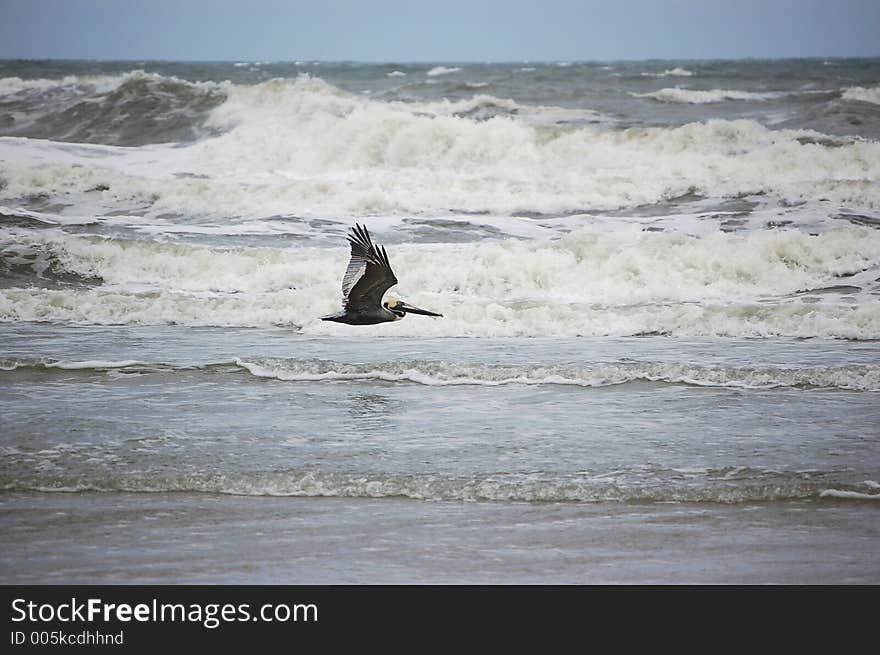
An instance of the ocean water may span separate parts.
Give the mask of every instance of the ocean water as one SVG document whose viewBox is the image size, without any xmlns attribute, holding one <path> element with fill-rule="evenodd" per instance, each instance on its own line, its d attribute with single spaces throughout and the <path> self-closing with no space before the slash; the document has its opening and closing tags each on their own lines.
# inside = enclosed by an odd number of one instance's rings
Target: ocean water
<svg viewBox="0 0 880 655">
<path fill-rule="evenodd" d="M 527 583 L 879 583 L 880 562 L 880 59 L 386 64 L 307 62 L 0 62 L 0 582 Z M 357 221 L 385 246 L 400 283 L 389 293 L 444 315 L 360 328 L 320 321 L 339 308 L 348 251 L 344 233 Z"/>
</svg>

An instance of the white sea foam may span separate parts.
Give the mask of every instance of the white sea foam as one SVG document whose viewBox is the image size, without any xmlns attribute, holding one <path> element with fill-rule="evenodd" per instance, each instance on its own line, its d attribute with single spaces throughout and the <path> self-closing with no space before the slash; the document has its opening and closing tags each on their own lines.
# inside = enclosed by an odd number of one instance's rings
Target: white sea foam
<svg viewBox="0 0 880 655">
<path fill-rule="evenodd" d="M 24 91 L 43 90 L 68 87 L 72 88 L 81 87 L 90 87 L 99 92 L 107 92 L 129 80 L 141 76 L 158 79 L 162 76 L 155 75 L 150 76 L 142 71 L 135 71 L 120 75 L 104 75 L 82 76 L 71 75 L 55 79 L 24 79 L 17 77 L 0 78 L 0 96 L 14 94 Z"/>
<path fill-rule="evenodd" d="M 428 114 L 435 116 L 446 116 L 465 115 L 483 107 L 495 107 L 513 113 L 526 108 L 513 100 L 500 98 L 485 94 L 477 94 L 470 98 L 453 101 L 446 99 L 433 102 L 407 103 L 391 103 L 391 107 L 397 110 L 409 113 Z"/>
<path fill-rule="evenodd" d="M 788 387 L 811 387 L 880 392 L 880 366 L 853 366 L 837 368 L 798 369 L 710 368 L 684 364 L 650 363 L 548 366 L 500 366 L 424 361 L 402 362 L 386 362 L 374 364 L 348 364 L 330 361 L 264 358 L 252 361 L 236 360 L 236 364 L 256 376 L 288 381 L 340 381 L 377 380 L 389 382 L 407 382 L 429 386 L 463 386 L 552 385 L 591 387 L 611 386 L 635 382 L 660 382 L 698 386 L 755 389 L 768 389 Z"/>
<path fill-rule="evenodd" d="M 96 197 L 108 211 L 123 212 L 146 206 L 147 215 L 180 214 L 191 216 L 339 216 L 437 214 L 453 209 L 506 213 L 522 211 L 562 212 L 592 208 L 615 208 L 651 203 L 688 193 L 721 196 L 763 193 L 794 203 L 819 197 L 860 208 L 880 205 L 880 142 L 857 141 L 824 148 L 803 131 L 768 129 L 751 120 L 715 121 L 672 128 L 635 128 L 618 132 L 591 126 L 561 128 L 536 126 L 552 115 L 552 110 L 519 106 L 513 101 L 482 96 L 457 103 L 409 105 L 381 102 L 343 92 L 316 78 L 302 77 L 295 80 L 273 80 L 250 86 L 229 86 L 227 100 L 212 112 L 208 125 L 226 133 L 184 147 L 152 146 L 133 149 L 0 138 L 0 157 L 4 164 L 0 201 L 42 194 L 58 200 L 74 198 L 83 207 Z M 501 115 L 484 121 L 467 118 L 467 111 L 497 108 Z M 86 195 L 103 184 L 108 191 Z M 580 114 L 579 118 L 588 122 L 597 116 Z"/>
<path fill-rule="evenodd" d="M 460 72 L 463 68 L 455 67 L 437 66 L 427 71 L 426 75 L 430 77 L 445 75 L 453 73 Z"/>
<path fill-rule="evenodd" d="M 28 90 L 43 90 L 60 86 L 65 85 L 65 80 L 40 79 L 29 79 L 25 80 L 18 77 L 5 77 L 0 79 L 0 96 L 13 94 Z M 64 79 L 68 80 L 67 84 L 72 84 L 76 78 L 68 77 Z"/>
<path fill-rule="evenodd" d="M 453 101 L 446 99 L 440 101 L 403 104 L 393 102 L 392 107 L 403 111 L 439 117 L 488 118 L 498 115 L 505 118 L 511 118 L 515 116 L 517 120 L 531 126 L 544 126 L 570 122 L 575 123 L 614 123 L 612 119 L 592 110 L 538 105 L 522 105 L 510 99 L 499 98 L 485 94 L 476 94 L 470 98 Z M 488 85 L 488 83 L 466 83 L 473 88 L 480 88 Z"/>
<path fill-rule="evenodd" d="M 691 302 L 753 300 L 836 284 L 839 278 L 880 266 L 880 233 L 865 228 L 843 227 L 814 236 L 793 229 L 737 234 L 714 232 L 700 238 L 683 233 L 660 233 L 629 229 L 604 232 L 585 228 L 558 239 L 529 241 L 516 240 L 436 246 L 396 246 L 393 251 L 395 266 L 408 271 L 407 278 L 415 287 L 438 294 L 453 288 L 466 297 L 524 301 L 532 299 L 624 305 L 652 302 Z M 212 290 L 224 292 L 271 292 L 296 286 L 301 289 L 326 277 L 313 269 L 326 270 L 345 263 L 346 248 L 224 248 L 133 240 L 74 236 L 55 230 L 44 230 L 39 233 L 11 233 L 1 242 L 6 249 L 23 240 L 59 261 L 66 271 L 83 277 L 99 277 L 112 285 L 145 284 L 176 290 Z"/>
<path fill-rule="evenodd" d="M 643 72 L 640 75 L 647 77 L 661 78 L 666 77 L 689 77 L 695 74 L 691 71 L 680 67 L 676 67 L 672 69 L 667 69 L 659 73 Z"/>
<path fill-rule="evenodd" d="M 305 76 L 294 80 L 274 80 L 250 86 L 228 86 L 228 100 L 213 112 L 208 125 L 227 133 L 186 147 L 153 146 L 133 149 L 0 139 L 6 185 L 0 191 L 0 198 L 20 198 L 36 193 L 64 196 L 106 185 L 103 201 L 130 206 L 147 203 L 154 214 L 219 215 L 343 215 L 429 213 L 452 209 L 503 212 L 530 210 L 553 212 L 645 204 L 690 192 L 719 196 L 758 192 L 775 194 L 790 202 L 821 196 L 835 201 L 870 206 L 880 200 L 880 144 L 860 141 L 829 149 L 803 142 L 804 132 L 767 129 L 752 121 L 716 121 L 673 128 L 647 128 L 615 132 L 587 127 L 549 130 L 527 124 L 553 121 L 553 108 L 533 108 L 486 95 L 451 103 L 385 103 L 345 93 L 318 79 Z M 496 107 L 503 117 L 479 121 L 462 116 Z M 582 113 L 561 118 L 590 121 L 598 115 Z"/>
<path fill-rule="evenodd" d="M 357 328 L 357 335 L 367 337 L 564 337 L 621 336 L 655 333 L 684 337 L 764 337 L 880 339 L 880 305 L 852 306 L 848 304 L 794 305 L 769 306 L 762 304 L 651 305 L 612 308 L 570 305 L 534 304 L 524 306 L 516 303 L 479 301 L 462 304 L 423 294 L 409 294 L 409 301 L 444 312 L 445 319 L 409 318 L 402 322 Z M 90 325 L 172 325 L 244 327 L 286 326 L 314 336 L 351 336 L 353 328 L 319 321 L 319 316 L 338 310 L 332 292 L 319 298 L 292 290 L 264 294 L 260 297 L 240 295 L 229 296 L 164 292 L 125 293 L 98 289 L 73 290 L 0 289 L 0 321 L 43 321 Z"/>
<path fill-rule="evenodd" d="M 820 497 L 840 499 L 857 500 L 871 500 L 875 501 L 880 500 L 880 493 L 867 493 L 848 490 L 830 489 L 820 492 Z"/>
<path fill-rule="evenodd" d="M 128 82 L 142 80 L 156 83 L 163 82 L 171 82 L 196 88 L 222 89 L 232 86 L 228 83 L 200 82 L 192 82 L 172 76 L 163 75 L 156 73 L 148 73 L 142 70 L 134 70 L 126 73 L 111 75 L 70 75 L 54 79 L 24 79 L 17 77 L 0 78 L 0 96 L 18 93 L 22 91 L 35 90 L 43 90 L 57 88 L 87 88 L 93 92 L 102 93 L 108 93 Z"/>
<path fill-rule="evenodd" d="M 315 469 L 299 469 L 236 474 L 186 473 L 176 475 L 160 474 L 118 474 L 100 470 L 81 475 L 70 473 L 29 475 L 23 472 L 0 479 L 0 490 L 31 490 L 43 492 L 176 492 L 181 491 L 256 496 L 345 497 L 381 498 L 398 497 L 425 500 L 545 502 L 696 502 L 735 503 L 812 498 L 821 497 L 821 487 L 796 475 L 782 473 L 757 475 L 754 483 L 740 486 L 721 485 L 695 471 L 682 480 L 680 472 L 670 479 L 647 476 L 640 470 L 619 470 L 610 475 L 585 471 L 572 473 L 504 472 L 476 475 L 471 474 L 355 472 Z M 859 496 L 839 495 L 837 499 L 864 499 Z"/>
<path fill-rule="evenodd" d="M 844 275 L 868 286 L 880 264 L 880 235 L 871 230 L 849 226 L 813 236 L 791 229 L 738 234 L 714 233 L 702 237 L 631 230 L 604 232 L 584 228 L 559 239 L 427 246 L 397 245 L 390 256 L 404 287 L 393 291 L 414 304 L 445 313 L 443 320 L 412 317 L 393 325 L 359 328 L 361 334 L 443 336 L 530 336 L 623 335 L 658 332 L 692 336 L 703 335 L 880 338 L 880 306 L 867 286 L 856 304 L 850 291 L 817 294 L 806 303 L 800 291 L 832 286 Z M 126 323 L 247 326 L 296 325 L 309 334 L 340 334 L 351 328 L 320 321 L 319 317 L 339 309 L 339 281 L 348 256 L 345 248 L 215 248 L 182 244 L 72 236 L 48 229 L 8 237 L 3 250 L 13 254 L 25 237 L 36 268 L 48 262 L 67 275 L 102 281 L 103 285 L 69 289 L 18 288 L 0 290 L 0 321 L 43 320 L 98 324 Z"/>
<path fill-rule="evenodd" d="M 344 92 L 316 78 L 304 76 L 294 80 L 273 80 L 250 86 L 227 86 L 228 99 L 212 113 L 208 125 L 227 133 L 186 147 L 152 146 L 133 149 L 0 138 L 0 158 L 4 160 L 2 199 L 22 198 L 37 193 L 60 199 L 78 193 L 81 206 L 96 197 L 115 212 L 148 205 L 147 213 L 203 216 L 340 215 L 435 213 L 456 209 L 502 213 L 520 211 L 562 212 L 586 208 L 612 208 L 650 203 L 689 192 L 715 196 L 772 193 L 791 203 L 820 196 L 841 203 L 870 207 L 880 202 L 880 143 L 858 141 L 830 149 L 805 140 L 809 132 L 767 129 L 752 121 L 713 121 L 674 128 L 649 128 L 612 131 L 590 127 L 547 129 L 539 126 L 549 122 L 602 120 L 593 112 L 522 106 L 511 100 L 482 95 L 453 103 L 384 103 Z M 497 110 L 501 116 L 487 120 L 470 120 L 470 111 L 477 116 Z M 110 189 L 87 197 L 85 193 L 102 185 Z"/>
<path fill-rule="evenodd" d="M 401 71 L 396 70 L 388 73 L 387 72 L 387 77 L 403 77 L 407 75 L 406 73 Z"/>
<path fill-rule="evenodd" d="M 66 360 L 56 361 L 43 359 L 35 360 L 0 359 L 0 370 L 13 371 L 22 368 L 37 368 L 71 370 L 103 370 L 124 368 L 135 366 L 146 364 L 139 360 L 92 360 L 74 361 Z"/>
<path fill-rule="evenodd" d="M 61 361 L 46 363 L 45 368 L 57 368 L 67 370 L 107 369 L 124 368 L 144 363 L 138 360 L 121 360 L 117 361 L 105 360 L 87 360 L 85 361 Z"/>
<path fill-rule="evenodd" d="M 266 248 L 215 249 L 199 246 L 95 237 L 77 238 L 58 232 L 49 232 L 33 236 L 24 233 L 23 238 L 32 245 L 37 244 L 44 254 L 59 262 L 65 271 L 84 278 L 99 277 L 107 284 L 124 290 L 130 287 L 162 289 L 173 291 L 264 292 L 290 288 L 295 280 L 300 284 L 313 276 L 306 275 L 309 265 L 314 265 L 314 256 L 305 261 L 294 251 Z M 14 236 L 2 244 L 8 252 L 17 240 Z"/>
<path fill-rule="evenodd" d="M 714 103 L 733 100 L 765 101 L 779 96 L 775 93 L 761 93 L 737 90 L 716 89 L 710 90 L 697 90 L 674 87 L 661 89 L 657 91 L 645 93 L 632 93 L 633 97 L 649 98 L 659 101 L 669 103 L 698 104 Z"/>
<path fill-rule="evenodd" d="M 852 365 L 836 367 L 805 367 L 801 368 L 697 366 L 685 363 L 647 362 L 593 363 L 554 365 L 501 365 L 424 360 L 379 362 L 363 364 L 314 359 L 276 358 L 268 357 L 209 363 L 198 366 L 151 363 L 138 360 L 94 360 L 0 359 L 0 370 L 9 371 L 31 368 L 113 373 L 119 369 L 162 371 L 167 373 L 217 370 L 220 366 L 227 372 L 237 367 L 253 376 L 293 382 L 376 381 L 410 383 L 428 386 L 548 386 L 603 387 L 642 382 L 745 389 L 812 388 L 836 389 L 865 392 L 880 392 L 880 365 Z M 873 489 L 878 488 L 866 480 L 865 485 Z"/>
<path fill-rule="evenodd" d="M 870 87 L 871 88 L 859 87 L 851 87 L 844 90 L 842 97 L 845 100 L 852 100 L 866 102 L 876 104 L 880 104 L 880 86 Z"/>
</svg>

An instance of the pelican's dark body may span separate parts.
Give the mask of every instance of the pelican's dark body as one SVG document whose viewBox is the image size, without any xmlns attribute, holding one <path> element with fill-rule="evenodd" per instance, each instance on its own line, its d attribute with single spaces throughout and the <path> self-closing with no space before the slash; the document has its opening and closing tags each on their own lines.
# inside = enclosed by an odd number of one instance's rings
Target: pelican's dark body
<svg viewBox="0 0 880 655">
<path fill-rule="evenodd" d="M 348 324 L 351 325 L 369 325 L 399 320 L 401 318 L 381 306 L 374 311 L 362 311 L 356 312 L 342 311 L 338 313 L 322 317 L 322 320 Z"/>
<path fill-rule="evenodd" d="M 398 300 L 390 300 L 383 303 L 382 298 L 387 290 L 397 282 L 384 247 L 373 245 L 367 228 L 356 224 L 348 236 L 351 247 L 351 257 L 343 279 L 343 311 L 322 317 L 322 320 L 355 325 L 369 325 L 400 320 L 408 313 L 413 313 L 437 317 L 442 315 L 415 307 Z"/>
</svg>

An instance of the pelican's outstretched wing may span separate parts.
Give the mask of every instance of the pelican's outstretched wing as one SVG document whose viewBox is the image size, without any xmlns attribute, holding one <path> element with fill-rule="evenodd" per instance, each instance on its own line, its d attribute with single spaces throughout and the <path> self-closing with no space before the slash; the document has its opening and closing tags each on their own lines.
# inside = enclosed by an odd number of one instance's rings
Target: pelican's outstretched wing
<svg viewBox="0 0 880 655">
<path fill-rule="evenodd" d="M 356 224 L 347 237 L 351 245 L 351 258 L 342 281 L 343 303 L 346 310 L 353 310 L 359 307 L 379 307 L 386 290 L 398 282 L 390 266 L 384 247 L 376 247 L 372 242 L 367 228 Z"/>
</svg>

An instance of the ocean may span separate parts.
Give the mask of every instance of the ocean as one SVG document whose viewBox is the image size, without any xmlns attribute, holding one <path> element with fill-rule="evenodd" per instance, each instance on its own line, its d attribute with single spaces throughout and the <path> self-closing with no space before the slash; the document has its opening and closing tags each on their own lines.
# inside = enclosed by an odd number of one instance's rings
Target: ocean
<svg viewBox="0 0 880 655">
<path fill-rule="evenodd" d="M 878 584 L 880 575 L 880 59 L 469 63 L 0 61 L 0 583 L 488 583 L 697 583 Z M 399 282 L 388 294 L 444 315 L 358 328 L 319 320 L 338 309 L 349 252 L 345 234 L 358 222 L 386 249 Z"/>
</svg>

